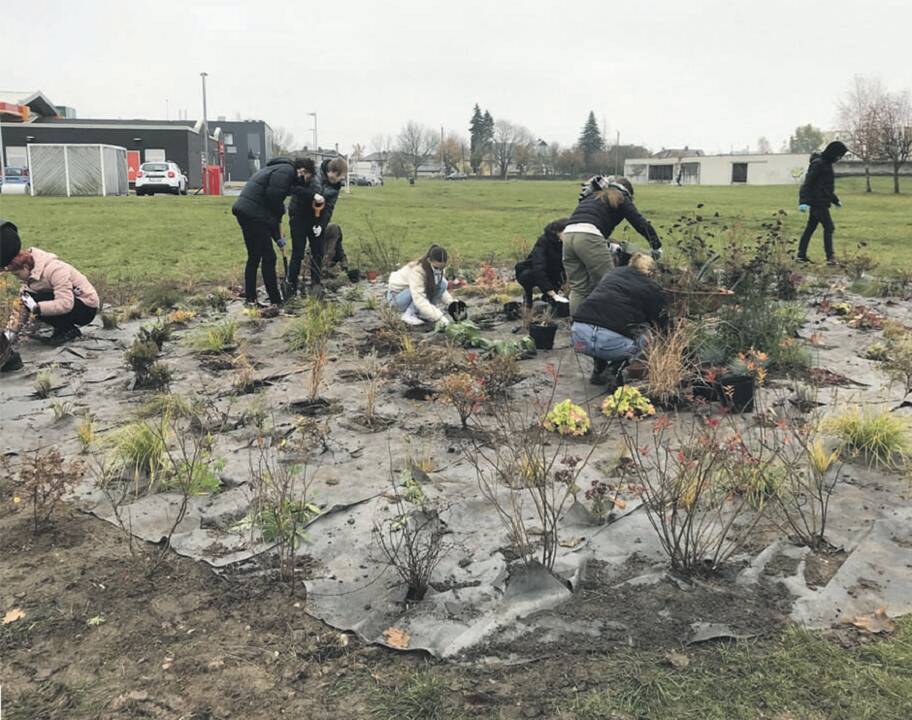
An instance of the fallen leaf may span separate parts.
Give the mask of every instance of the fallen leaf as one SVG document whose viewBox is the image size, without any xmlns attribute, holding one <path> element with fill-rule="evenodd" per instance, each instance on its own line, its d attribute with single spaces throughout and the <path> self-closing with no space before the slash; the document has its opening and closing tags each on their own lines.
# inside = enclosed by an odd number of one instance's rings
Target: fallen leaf
<svg viewBox="0 0 912 720">
<path fill-rule="evenodd" d="M 872 613 L 866 615 L 856 616 L 851 622 L 852 625 L 859 629 L 872 634 L 887 634 L 892 633 L 895 629 L 895 623 L 892 619 L 888 617 L 884 608 L 878 608 Z"/>
<path fill-rule="evenodd" d="M 670 651 L 665 656 L 665 660 L 673 667 L 677 669 L 686 669 L 689 665 L 689 657 L 681 653 L 674 651 Z"/>
<path fill-rule="evenodd" d="M 25 612 L 19 608 L 13 608 L 6 613 L 3 620 L 3 625 L 8 625 L 12 623 L 25 617 Z"/>
<path fill-rule="evenodd" d="M 86 622 L 87 625 L 92 626 L 99 626 L 105 622 L 105 618 L 99 615 L 88 619 Z"/>
<path fill-rule="evenodd" d="M 623 499 L 619 498 L 614 498 L 613 501 L 615 507 L 621 510 L 626 509 L 627 505 Z"/>
<path fill-rule="evenodd" d="M 408 633 L 401 629 L 395 627 L 391 627 L 384 631 L 384 636 L 388 645 L 397 649 L 404 649 L 408 648 L 410 637 Z"/>
</svg>

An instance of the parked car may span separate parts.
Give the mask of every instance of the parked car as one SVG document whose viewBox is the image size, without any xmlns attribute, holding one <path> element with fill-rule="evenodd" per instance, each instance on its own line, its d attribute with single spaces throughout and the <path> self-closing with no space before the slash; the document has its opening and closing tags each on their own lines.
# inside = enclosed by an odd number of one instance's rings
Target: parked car
<svg viewBox="0 0 912 720">
<path fill-rule="evenodd" d="M 4 186 L 3 191 L 9 194 L 30 194 L 30 178 L 29 169 L 25 167 L 20 167 L 6 166 L 4 169 L 4 175 L 0 179 L 0 183 Z"/>
<path fill-rule="evenodd" d="M 188 179 L 175 162 L 166 161 L 164 162 L 147 162 L 142 164 L 136 175 L 135 186 L 136 195 L 153 195 L 157 192 L 165 192 L 173 194 L 187 194 Z"/>
<path fill-rule="evenodd" d="M 466 173 L 460 172 L 455 172 L 450 173 L 446 178 L 448 180 L 458 181 L 462 181 L 467 180 L 468 177 Z"/>
<path fill-rule="evenodd" d="M 373 177 L 355 174 L 350 174 L 349 177 L 350 184 L 354 186 L 369 186 L 380 185 L 382 184 L 382 180 Z"/>
</svg>

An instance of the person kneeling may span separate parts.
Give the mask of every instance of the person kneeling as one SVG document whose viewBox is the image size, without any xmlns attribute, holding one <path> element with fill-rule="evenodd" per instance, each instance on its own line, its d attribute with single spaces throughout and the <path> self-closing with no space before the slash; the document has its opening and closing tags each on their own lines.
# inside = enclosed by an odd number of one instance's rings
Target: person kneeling
<svg viewBox="0 0 912 720">
<path fill-rule="evenodd" d="M 600 385 L 607 384 L 606 370 L 609 364 L 618 366 L 637 357 L 642 351 L 649 337 L 648 327 L 664 328 L 668 322 L 666 302 L 662 288 L 651 276 L 655 270 L 655 261 L 643 253 L 634 253 L 628 266 L 620 267 L 604 275 L 594 290 L 581 304 L 574 314 L 571 329 L 571 340 L 574 351 L 594 358 L 594 369 L 589 382 Z"/>
<path fill-rule="evenodd" d="M 447 282 L 443 272 L 448 260 L 448 252 L 443 248 L 433 244 L 424 256 L 407 264 L 390 275 L 388 284 L 387 301 L 403 312 L 402 321 L 410 325 L 420 325 L 426 322 L 436 322 L 441 321 L 446 325 L 450 322 L 438 305 L 448 306 L 454 300 L 447 290 Z"/>
<path fill-rule="evenodd" d="M 543 233 L 538 239 L 528 257 L 515 265 L 516 280 L 524 289 L 524 304 L 527 308 L 532 306 L 534 289 L 538 287 L 550 302 L 569 302 L 561 293 L 566 277 L 562 259 L 563 249 L 563 233 L 568 221 L 564 218 L 552 222 L 545 226 Z"/>
<path fill-rule="evenodd" d="M 12 344 L 30 314 L 54 328 L 50 341 L 54 345 L 62 344 L 82 336 L 79 328 L 92 322 L 98 311 L 99 299 L 95 289 L 83 274 L 53 254 L 34 247 L 23 251 L 16 226 L 8 221 L 0 221 L 0 236 L 2 240 L 1 267 L 17 276 L 23 282 L 20 296 L 21 312 L 11 317 L 5 333 L 8 341 Z M 13 352 L 3 370 L 11 370 L 21 363 L 17 353 Z"/>
</svg>

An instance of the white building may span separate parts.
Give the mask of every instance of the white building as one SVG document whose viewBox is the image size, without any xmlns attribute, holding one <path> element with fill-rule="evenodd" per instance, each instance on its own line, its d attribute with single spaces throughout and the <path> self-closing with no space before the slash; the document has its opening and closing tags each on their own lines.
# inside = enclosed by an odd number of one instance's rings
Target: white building
<svg viewBox="0 0 912 720">
<path fill-rule="evenodd" d="M 624 173 L 634 184 L 659 183 L 689 185 L 768 185 L 797 184 L 801 180 L 809 162 L 809 154 L 731 154 L 682 157 L 655 157 L 625 160 Z"/>
</svg>

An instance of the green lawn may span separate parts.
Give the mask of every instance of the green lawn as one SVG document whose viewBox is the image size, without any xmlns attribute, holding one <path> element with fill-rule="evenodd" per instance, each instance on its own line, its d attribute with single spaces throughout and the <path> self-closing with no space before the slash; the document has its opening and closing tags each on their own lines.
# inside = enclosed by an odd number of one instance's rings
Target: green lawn
<svg viewBox="0 0 912 720">
<path fill-rule="evenodd" d="M 238 278 L 245 257 L 240 232 L 230 211 L 233 198 L 155 196 L 151 198 L 37 198 L 0 196 L 0 215 L 16 221 L 26 242 L 57 253 L 91 275 L 104 274 L 113 282 L 144 284 L 162 278 L 220 281 Z M 493 257 L 508 262 L 523 244 L 533 241 L 546 221 L 568 214 L 575 204 L 578 184 L 566 182 L 527 181 L 450 183 L 423 179 L 414 186 L 395 180 L 380 188 L 354 188 L 352 194 L 341 198 L 334 217 L 344 228 L 346 245 L 353 261 L 360 241 L 368 236 L 368 220 L 381 235 L 396 240 L 404 259 L 418 254 L 433 242 L 443 245 L 467 262 Z M 690 187 L 646 186 L 639 189 L 635 200 L 660 231 L 683 213 L 693 211 L 698 203 L 706 204 L 701 212 L 709 216 L 719 211 L 721 222 L 743 225 L 748 235 L 780 207 L 788 211 L 788 232 L 798 236 L 805 218 L 796 211 L 797 189 L 792 186 L 754 187 Z M 853 248 L 858 241 L 869 242 L 869 250 L 879 257 L 882 268 L 912 265 L 912 195 L 891 195 L 889 178 L 876 181 L 874 194 L 865 195 L 860 178 L 836 182 L 846 208 L 835 209 L 837 249 Z M 822 242 L 818 234 L 810 254 L 820 260 Z"/>
</svg>

